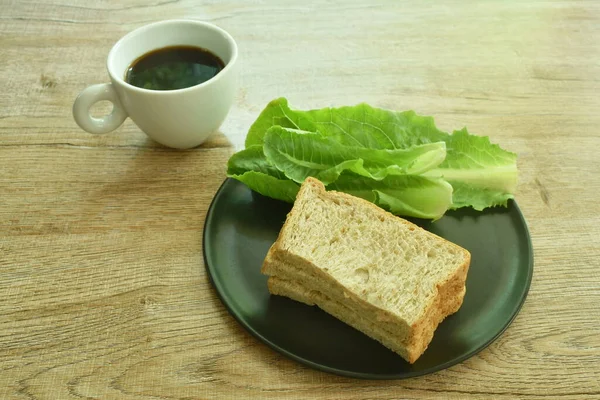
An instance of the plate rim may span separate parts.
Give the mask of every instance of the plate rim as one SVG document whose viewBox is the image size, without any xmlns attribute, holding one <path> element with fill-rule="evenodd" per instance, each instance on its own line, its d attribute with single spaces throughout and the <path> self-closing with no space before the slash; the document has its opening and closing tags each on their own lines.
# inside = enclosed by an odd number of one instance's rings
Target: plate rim
<svg viewBox="0 0 600 400">
<path fill-rule="evenodd" d="M 422 376 L 438 372 L 459 364 L 472 357 L 489 347 L 493 343 L 504 333 L 519 315 L 529 293 L 533 278 L 534 262 L 534 249 L 528 225 L 523 213 L 514 199 L 509 200 L 516 209 L 519 220 L 523 226 L 528 248 L 527 273 L 524 289 L 511 316 L 500 330 L 482 345 L 458 357 L 443 363 L 421 370 L 392 374 L 380 374 L 365 372 L 356 372 L 320 364 L 298 355 L 274 343 L 259 332 L 238 315 L 226 300 L 222 284 L 214 279 L 207 254 L 212 252 L 207 247 L 207 231 L 210 223 L 214 218 L 214 209 L 227 184 L 235 179 L 227 177 L 215 193 L 207 210 L 202 235 L 202 247 L 204 266 L 213 290 L 232 317 L 253 336 L 265 345 L 285 356 L 293 360 L 316 370 L 346 377 L 371 380 L 400 380 Z"/>
</svg>

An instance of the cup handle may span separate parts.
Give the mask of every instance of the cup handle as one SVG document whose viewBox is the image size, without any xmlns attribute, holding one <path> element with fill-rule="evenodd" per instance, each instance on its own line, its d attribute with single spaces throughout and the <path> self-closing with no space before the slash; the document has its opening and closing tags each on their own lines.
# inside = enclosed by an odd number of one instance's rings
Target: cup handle
<svg viewBox="0 0 600 400">
<path fill-rule="evenodd" d="M 113 86 L 109 83 L 92 85 L 88 87 L 81 92 L 76 99 L 73 106 L 73 115 L 76 122 L 81 128 L 90 133 L 95 134 L 102 134 L 111 132 L 120 126 L 128 116 L 120 102 L 117 94 Z M 111 113 L 98 119 L 90 115 L 90 109 L 96 103 L 103 100 L 110 101 L 113 105 L 113 109 Z"/>
</svg>

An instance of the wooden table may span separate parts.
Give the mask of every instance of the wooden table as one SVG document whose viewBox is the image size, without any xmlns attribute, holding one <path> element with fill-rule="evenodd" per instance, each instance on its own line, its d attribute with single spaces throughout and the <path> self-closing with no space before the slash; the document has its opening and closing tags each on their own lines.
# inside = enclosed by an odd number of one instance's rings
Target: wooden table
<svg viewBox="0 0 600 400">
<path fill-rule="evenodd" d="M 233 399 L 395 399 L 399 398 L 494 399 L 600 399 L 600 45 L 600 3 L 591 1 L 298 1 L 102 1 L 50 0 L 40 1 L 0 1 L 0 372 L 0 399 Z M 294 107 L 309 108 L 364 103 L 434 116 L 439 127 L 448 130 L 466 127 L 517 153 L 520 173 L 517 200 L 528 222 L 535 251 L 535 270 L 530 294 L 519 316 L 500 339 L 475 357 L 439 373 L 402 381 L 367 381 L 339 377 L 307 368 L 271 350 L 242 329 L 224 308 L 207 280 L 202 257 L 202 230 L 209 203 L 225 177 L 226 160 L 242 143 L 249 126 L 269 100 L 285 95 Z M 151 141 L 129 120 L 114 133 L 96 137 L 81 131 L 72 120 L 71 105 L 77 94 L 88 85 L 108 81 L 104 63 L 111 46 L 126 32 L 152 21 L 185 17 L 211 21 L 228 30 L 238 40 L 242 65 L 239 91 L 232 111 L 218 134 L 202 146 L 188 151 L 169 150 Z"/>
</svg>

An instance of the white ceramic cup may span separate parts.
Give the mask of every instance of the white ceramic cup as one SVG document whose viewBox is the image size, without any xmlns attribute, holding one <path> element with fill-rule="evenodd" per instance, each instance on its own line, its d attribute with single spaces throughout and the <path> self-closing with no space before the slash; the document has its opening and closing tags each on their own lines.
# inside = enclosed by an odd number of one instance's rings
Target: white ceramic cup
<svg viewBox="0 0 600 400">
<path fill-rule="evenodd" d="M 86 131 L 95 134 L 109 133 L 119 127 L 128 116 L 136 125 L 152 139 L 168 147 L 184 149 L 200 145 L 223 123 L 233 103 L 237 84 L 237 46 L 232 36 L 222 29 L 209 23 L 191 20 L 168 20 L 144 26 L 133 31 L 121 38 L 108 53 L 107 68 L 111 83 L 93 85 L 83 90 L 73 104 L 73 116 L 78 125 Z M 143 89 L 129 84 L 124 80 L 127 70 L 135 59 L 153 50 L 174 45 L 198 46 L 214 53 L 224 62 L 225 66 L 217 75 L 205 82 L 188 88 L 164 91 Z M 92 106 L 101 100 L 107 100 L 113 104 L 113 110 L 109 115 L 99 118 L 94 117 L 89 113 Z"/>
</svg>

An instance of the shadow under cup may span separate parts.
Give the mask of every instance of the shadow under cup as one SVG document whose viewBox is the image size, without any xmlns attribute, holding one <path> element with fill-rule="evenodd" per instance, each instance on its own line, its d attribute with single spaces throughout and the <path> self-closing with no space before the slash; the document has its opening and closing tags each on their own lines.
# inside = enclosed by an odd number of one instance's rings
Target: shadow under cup
<svg viewBox="0 0 600 400">
<path fill-rule="evenodd" d="M 121 103 L 128 115 L 141 130 L 158 142 L 170 147 L 179 148 L 195 147 L 205 141 L 222 124 L 232 105 L 236 88 L 236 73 L 237 45 L 231 36 L 225 31 L 211 24 L 199 21 L 185 20 L 171 20 L 156 23 L 142 27 L 129 33 L 116 43 L 108 55 L 107 66 L 109 75 Z M 203 83 L 183 89 L 164 91 L 158 91 L 140 88 L 126 82 L 125 77 L 128 69 L 136 59 L 154 50 L 172 46 L 192 46 L 204 48 L 215 54 L 224 62 L 225 66 L 217 75 Z"/>
</svg>

